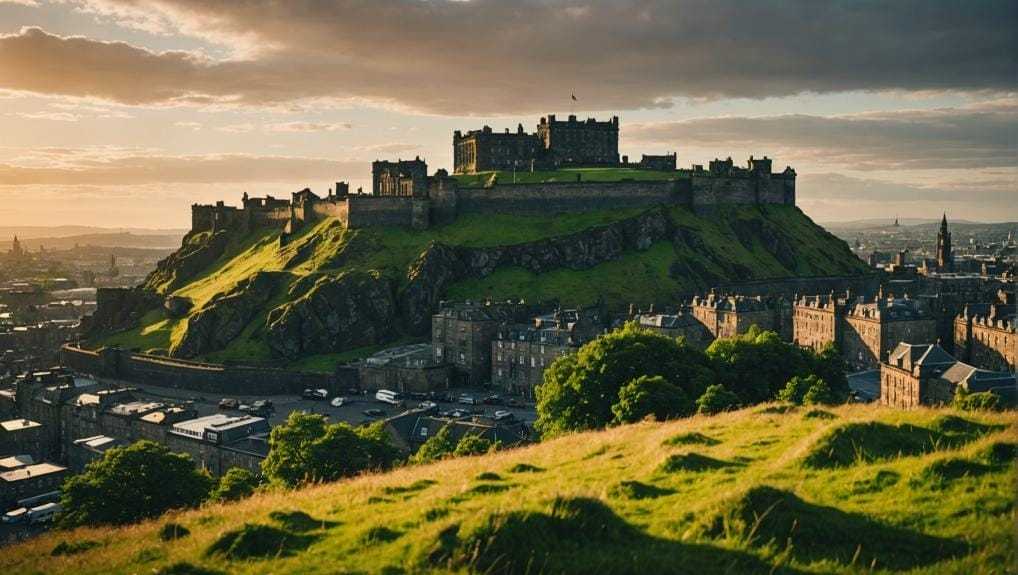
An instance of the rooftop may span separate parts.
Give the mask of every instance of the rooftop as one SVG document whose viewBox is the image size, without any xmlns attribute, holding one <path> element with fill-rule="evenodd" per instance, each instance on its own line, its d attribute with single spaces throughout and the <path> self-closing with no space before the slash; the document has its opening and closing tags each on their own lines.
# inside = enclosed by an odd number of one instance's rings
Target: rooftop
<svg viewBox="0 0 1018 575">
<path fill-rule="evenodd" d="M 219 413 L 185 421 L 174 424 L 172 429 L 189 435 L 200 434 L 207 430 L 218 431 L 222 431 L 248 425 L 252 425 L 265 420 L 264 418 L 244 415 L 238 416 Z"/>
<path fill-rule="evenodd" d="M 0 422 L 0 426 L 5 431 L 10 432 L 14 432 L 32 428 L 41 427 L 41 423 L 32 421 L 27 419 L 15 419 L 2 422 Z"/>
<path fill-rule="evenodd" d="M 27 466 L 14 470 L 0 473 L 0 480 L 9 483 L 66 471 L 65 467 L 49 463 L 41 463 Z"/>
<path fill-rule="evenodd" d="M 15 456 L 6 457 L 0 460 L 0 470 L 7 471 L 35 464 L 33 457 L 30 455 L 13 455 Z"/>
</svg>

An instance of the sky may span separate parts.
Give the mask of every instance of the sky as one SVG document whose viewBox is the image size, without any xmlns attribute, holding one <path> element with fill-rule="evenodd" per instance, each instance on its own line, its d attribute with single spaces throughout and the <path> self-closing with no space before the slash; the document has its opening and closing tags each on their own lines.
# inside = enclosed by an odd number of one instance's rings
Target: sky
<svg viewBox="0 0 1018 575">
<path fill-rule="evenodd" d="M 981 221 L 1018 221 L 1018 3 L 1011 1 L 895 1 L 583 0 L 0 0 L 0 225 L 73 225 L 187 228 L 191 203 L 238 202 L 241 194 L 285 196 L 306 186 L 323 195 L 338 180 L 369 188 L 371 160 L 423 157 L 431 170 L 452 167 L 452 132 L 457 129 L 534 127 L 542 114 L 621 119 L 621 154 L 677 152 L 680 167 L 729 156 L 742 165 L 751 155 L 773 157 L 776 170 L 796 168 L 799 206 L 816 221 L 939 216 Z"/>
</svg>

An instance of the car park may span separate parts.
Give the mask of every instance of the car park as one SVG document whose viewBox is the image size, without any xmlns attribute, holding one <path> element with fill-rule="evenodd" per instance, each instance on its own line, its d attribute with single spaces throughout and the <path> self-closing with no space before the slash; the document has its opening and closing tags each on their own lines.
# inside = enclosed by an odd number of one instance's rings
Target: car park
<svg viewBox="0 0 1018 575">
<path fill-rule="evenodd" d="M 304 389 L 301 395 L 302 399 L 308 400 L 312 400 L 317 401 L 326 400 L 328 396 L 328 391 L 324 389 L 314 389 L 308 388 Z"/>
<path fill-rule="evenodd" d="M 420 409 L 433 410 L 437 410 L 438 404 L 432 401 L 423 401 L 418 404 L 418 408 Z"/>
<path fill-rule="evenodd" d="M 386 415 L 386 412 L 380 409 L 373 408 L 371 409 L 367 409 L 362 412 L 365 416 L 372 417 L 381 417 Z"/>
<path fill-rule="evenodd" d="M 502 398 L 498 395 L 490 395 L 484 398 L 483 403 L 490 405 L 497 405 L 502 404 Z"/>
<path fill-rule="evenodd" d="M 458 403 L 466 405 L 475 405 L 478 403 L 476 398 L 468 394 L 461 394 L 457 400 Z"/>
</svg>

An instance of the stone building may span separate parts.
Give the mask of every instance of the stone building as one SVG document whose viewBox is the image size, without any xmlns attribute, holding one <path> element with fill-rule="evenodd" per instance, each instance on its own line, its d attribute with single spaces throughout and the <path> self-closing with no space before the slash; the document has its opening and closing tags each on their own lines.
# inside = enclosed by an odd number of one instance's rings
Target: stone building
<svg viewBox="0 0 1018 575">
<path fill-rule="evenodd" d="M 941 272 L 954 272 L 954 260 L 952 250 L 951 233 L 949 231 L 945 213 L 943 216 L 937 237 L 936 257 L 937 261 L 937 270 Z"/>
<path fill-rule="evenodd" d="M 993 391 L 1009 398 L 1014 398 L 1014 377 L 1011 373 L 982 370 L 957 360 L 936 344 L 919 344 L 899 343 L 889 355 L 888 360 L 880 365 L 880 404 L 905 408 L 923 405 L 938 405 L 950 403 L 959 386 L 970 392 Z"/>
<path fill-rule="evenodd" d="M 432 345 L 435 363 L 450 363 L 455 369 L 455 385 L 476 385 L 488 382 L 491 374 L 491 345 L 501 324 L 514 323 L 532 315 L 533 309 L 524 303 L 506 302 L 473 302 L 440 303 L 440 311 L 432 316 Z"/>
<path fill-rule="evenodd" d="M 937 322 L 931 313 L 917 300 L 907 298 L 884 298 L 881 293 L 874 301 L 869 303 L 859 300 L 847 304 L 842 334 L 835 340 L 846 361 L 857 369 L 877 369 L 899 342 L 932 343 L 937 341 Z"/>
<path fill-rule="evenodd" d="M 375 354 L 361 362 L 357 366 L 360 387 L 369 390 L 386 389 L 401 392 L 424 392 L 450 389 L 453 372 L 452 366 L 446 362 L 437 360 L 431 344 L 425 343 L 391 348 Z"/>
<path fill-rule="evenodd" d="M 818 352 L 829 344 L 840 344 L 843 316 L 846 301 L 832 295 L 803 296 L 793 302 L 793 333 L 792 342 L 802 347 L 811 349 Z"/>
<path fill-rule="evenodd" d="M 0 422 L 0 457 L 15 455 L 29 455 L 36 460 L 40 460 L 49 452 L 47 444 L 47 435 L 43 425 L 35 421 L 19 418 Z"/>
<path fill-rule="evenodd" d="M 454 152 L 454 173 L 467 174 L 490 171 L 511 170 L 529 171 L 543 167 L 544 149 L 542 141 L 536 134 L 526 133 L 520 123 L 516 132 L 510 132 L 508 128 L 504 132 L 495 132 L 488 125 L 479 130 L 470 131 L 465 134 L 458 130 L 454 132 L 453 142 Z"/>
<path fill-rule="evenodd" d="M 616 115 L 607 121 L 598 121 L 592 117 L 580 122 L 575 115 L 569 115 L 567 120 L 558 120 L 554 114 L 541 118 L 537 128 L 537 135 L 544 147 L 554 158 L 556 165 L 561 166 L 617 166 L 619 162 L 618 144 L 619 128 L 619 119 Z"/>
<path fill-rule="evenodd" d="M 427 196 L 428 186 L 427 163 L 418 156 L 414 160 L 382 161 L 373 161 L 372 166 L 372 192 L 374 196 L 423 197 Z"/>
<path fill-rule="evenodd" d="M 713 341 L 713 337 L 704 325 L 694 317 L 690 311 L 686 310 L 672 314 L 656 313 L 642 313 L 637 315 L 635 319 L 641 327 L 669 337 L 676 338 L 680 337 L 684 338 L 688 344 L 699 349 L 704 349 Z"/>
<path fill-rule="evenodd" d="M 453 442 L 457 442 L 467 434 L 479 436 L 492 442 L 498 442 L 504 447 L 514 446 L 529 440 L 529 431 L 524 423 L 514 418 L 497 421 L 488 418 L 476 416 L 468 418 L 448 418 L 435 415 L 435 408 L 412 409 L 384 420 L 384 428 L 390 437 L 392 445 L 406 454 L 415 453 L 421 445 L 444 428 L 448 427 Z"/>
<path fill-rule="evenodd" d="M 39 463 L 0 473 L 0 504 L 7 508 L 14 505 L 19 500 L 57 491 L 60 487 L 67 475 L 67 468 L 50 463 Z"/>
<path fill-rule="evenodd" d="M 1018 333 L 1015 329 L 1018 325 L 1013 304 L 971 304 L 965 306 L 962 311 L 954 320 L 954 339 L 955 353 L 959 358 L 980 368 L 996 371 L 1016 372 L 1016 357 L 1018 357 Z"/>
<path fill-rule="evenodd" d="M 755 325 L 762 329 L 776 332 L 785 341 L 791 340 L 792 334 L 791 307 L 783 299 L 775 298 L 750 297 L 739 295 L 720 296 L 712 292 L 705 296 L 696 296 L 692 301 L 691 310 L 693 317 L 701 323 L 714 338 L 730 338 L 747 332 L 751 326 Z"/>
<path fill-rule="evenodd" d="M 268 436 L 270 429 L 267 419 L 251 416 L 238 416 L 226 414 L 215 414 L 173 424 L 166 435 L 165 443 L 172 451 L 190 454 L 200 468 L 206 469 L 215 476 L 222 476 L 232 467 L 240 467 L 259 474 L 261 461 L 268 455 Z"/>
<path fill-rule="evenodd" d="M 517 394 L 533 399 L 535 388 L 542 383 L 545 369 L 559 357 L 576 352 L 580 347 L 603 331 L 603 322 L 598 309 L 584 310 L 565 310 L 538 317 L 530 324 L 502 325 L 491 344 L 491 377 L 492 385 L 512 394 Z"/>
</svg>

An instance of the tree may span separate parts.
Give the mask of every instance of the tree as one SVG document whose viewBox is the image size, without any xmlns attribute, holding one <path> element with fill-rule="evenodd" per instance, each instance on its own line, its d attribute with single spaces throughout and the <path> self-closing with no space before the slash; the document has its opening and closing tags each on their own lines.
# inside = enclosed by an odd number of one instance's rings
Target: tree
<svg viewBox="0 0 1018 575">
<path fill-rule="evenodd" d="M 810 387 L 817 378 L 814 374 L 804 377 L 796 375 L 792 377 L 786 384 L 784 388 L 778 393 L 777 398 L 778 400 L 799 405 L 803 404 L 803 399 Z"/>
<path fill-rule="evenodd" d="M 809 375 L 813 368 L 811 353 L 795 345 L 783 342 L 775 332 L 760 330 L 755 324 L 743 335 L 715 340 L 706 351 L 719 383 L 724 385 L 726 389 L 737 394 L 743 403 L 750 404 L 763 402 L 774 398 L 794 375 Z"/>
<path fill-rule="evenodd" d="M 662 376 L 641 376 L 626 384 L 619 392 L 618 401 L 611 407 L 614 414 L 614 423 L 630 423 L 642 420 L 651 415 L 658 421 L 692 414 L 694 410 L 693 403 L 680 388 L 670 383 Z"/>
<path fill-rule="evenodd" d="M 71 527 L 84 525 L 125 524 L 160 515 L 169 509 L 196 507 L 208 496 L 214 481 L 207 472 L 197 469 L 189 455 L 171 452 L 167 447 L 144 439 L 129 446 L 110 449 L 100 459 L 89 464 L 83 473 L 69 478 L 63 485 L 61 503 L 63 510 L 60 519 L 61 526 Z"/>
<path fill-rule="evenodd" d="M 218 502 L 226 502 L 235 501 L 246 498 L 252 495 L 260 483 L 260 479 L 253 473 L 247 469 L 236 467 L 231 467 L 219 480 L 217 485 L 210 495 L 208 500 Z"/>
<path fill-rule="evenodd" d="M 707 415 L 711 415 L 737 408 L 739 405 L 739 397 L 735 394 L 729 391 L 722 384 L 716 384 L 708 387 L 704 393 L 696 401 L 697 409 L 697 413 Z"/>
<path fill-rule="evenodd" d="M 411 459 L 412 463 L 421 464 L 430 463 L 450 456 L 455 450 L 457 445 L 452 437 L 450 425 L 445 425 L 436 433 L 422 444 L 421 446 Z"/>
<path fill-rule="evenodd" d="M 262 464 L 262 471 L 271 481 L 291 488 L 306 483 L 332 481 L 370 469 L 379 469 L 391 466 L 395 459 L 393 450 L 386 435 L 376 428 L 355 429 L 347 423 L 326 424 L 325 416 L 303 412 L 291 412 L 286 422 L 274 428 L 271 433 L 269 454 Z"/>
<path fill-rule="evenodd" d="M 838 403 L 838 399 L 834 393 L 823 379 L 813 376 L 814 380 L 809 387 L 803 397 L 803 405 L 830 405 Z"/>
<path fill-rule="evenodd" d="M 500 442 L 487 439 L 478 434 L 472 433 L 467 433 L 461 437 L 452 454 L 455 457 L 479 455 L 491 452 L 496 450 L 500 447 Z"/>
<path fill-rule="evenodd" d="M 634 323 L 628 323 L 621 329 L 602 335 L 580 348 L 574 356 L 567 356 L 557 359 L 545 373 L 544 383 L 536 389 L 538 418 L 534 427 L 546 437 L 567 431 L 601 428 L 613 421 L 615 416 L 611 408 L 619 399 L 619 393 L 623 386 L 641 376 L 659 376 L 683 391 L 687 397 L 698 397 L 713 380 L 713 374 L 703 353 L 687 345 L 684 340 L 673 339 L 641 328 Z"/>
<path fill-rule="evenodd" d="M 827 343 L 815 355 L 810 353 L 813 365 L 811 371 L 828 384 L 836 402 L 843 402 L 848 395 L 850 390 L 846 375 L 848 369 L 839 349 L 832 343 Z"/>
</svg>

